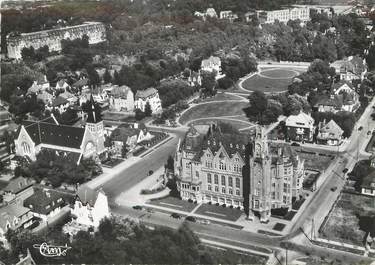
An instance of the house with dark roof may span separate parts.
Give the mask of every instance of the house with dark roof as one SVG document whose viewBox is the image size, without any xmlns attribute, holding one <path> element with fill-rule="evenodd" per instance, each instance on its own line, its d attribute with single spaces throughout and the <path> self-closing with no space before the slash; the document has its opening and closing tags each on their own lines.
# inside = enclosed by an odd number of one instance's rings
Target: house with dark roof
<svg viewBox="0 0 375 265">
<path fill-rule="evenodd" d="M 365 75 L 367 72 L 367 67 L 365 61 L 365 60 L 358 56 L 351 56 L 346 59 L 348 60 L 344 60 L 340 66 L 339 72 L 340 74 L 340 80 L 350 81 L 355 80 L 363 80 Z"/>
<path fill-rule="evenodd" d="M 153 114 L 161 111 L 162 110 L 161 101 L 159 97 L 158 91 L 155 88 L 151 87 L 152 88 L 148 88 L 145 90 L 138 90 L 135 96 L 135 100 L 134 105 L 135 103 L 135 109 L 139 109 L 143 111 L 145 110 L 146 103 L 150 104 L 151 109 Z"/>
<path fill-rule="evenodd" d="M 53 100 L 51 105 L 47 106 L 47 109 L 50 110 L 56 109 L 58 110 L 60 114 L 66 111 L 70 104 L 68 100 L 60 95 L 53 99 Z"/>
<path fill-rule="evenodd" d="M 152 136 L 147 129 L 144 125 L 145 124 L 140 124 L 136 123 L 136 124 L 129 126 L 131 125 L 122 125 L 113 130 L 110 136 L 110 138 L 114 145 L 114 149 L 117 154 L 121 154 L 121 151 L 125 142 L 126 146 L 127 145 L 130 150 L 133 150 L 137 145 L 143 141 L 149 140 L 153 138 L 153 134 Z"/>
<path fill-rule="evenodd" d="M 101 124 L 87 122 L 86 127 L 82 128 L 58 124 L 56 120 L 49 118 L 48 119 L 39 121 L 25 121 L 19 128 L 15 142 L 16 155 L 27 157 L 33 161 L 36 160 L 36 155 L 43 149 L 55 150 L 60 155 L 70 155 L 74 159 L 75 163 L 79 164 L 81 159 L 94 156 L 103 151 L 104 147 L 98 146 L 99 141 L 100 139 L 97 126 Z"/>
<path fill-rule="evenodd" d="M 108 203 L 108 198 L 102 190 L 96 190 L 92 189 L 85 185 L 78 187 L 76 199 L 73 208 L 71 212 L 77 223 L 86 226 L 91 227 L 98 228 L 100 221 L 106 217 L 109 217 L 110 215 Z"/>
<path fill-rule="evenodd" d="M 25 207 L 29 208 L 35 218 L 36 217 L 43 219 L 41 220 L 47 221 L 51 218 L 57 215 L 65 205 L 69 204 L 69 199 L 65 193 L 60 192 L 56 190 L 45 187 L 35 187 L 34 194 L 26 199 L 23 204 Z M 73 195 L 71 195 L 70 202 L 73 198 Z"/>
<path fill-rule="evenodd" d="M 17 177 L 10 180 L 7 186 L 3 188 L 4 193 L 3 198 L 5 202 L 9 202 L 14 201 L 18 204 L 22 205 L 24 200 L 33 194 L 33 190 L 32 186 L 35 184 L 35 180 L 30 178 L 26 178 L 21 176 Z"/>
<path fill-rule="evenodd" d="M 317 143 L 322 144 L 330 145 L 332 146 L 336 146 L 341 144 L 343 139 L 343 135 L 344 131 L 342 129 L 334 120 L 330 120 L 329 122 L 324 121 L 319 123 L 318 128 Z"/>
<path fill-rule="evenodd" d="M 134 108 L 134 95 L 130 87 L 124 85 L 122 86 L 113 86 L 111 90 L 110 91 L 110 101 L 109 99 L 110 108 L 116 111 L 120 111 L 133 112 Z"/>
<path fill-rule="evenodd" d="M 215 78 L 217 80 L 224 77 L 225 75 L 226 74 L 222 74 L 221 64 L 221 60 L 219 57 L 213 56 L 211 56 L 207 59 L 202 60 L 201 65 L 201 71 L 211 72 L 215 72 L 216 74 Z"/>
<path fill-rule="evenodd" d="M 7 241 L 5 236 L 8 230 L 10 229 L 14 231 L 25 229 L 31 225 L 33 221 L 33 216 L 29 209 L 21 205 L 15 204 L 9 204 L 0 208 L 0 242 L 6 243 Z"/>
<path fill-rule="evenodd" d="M 365 176 L 362 180 L 361 187 L 361 193 L 365 195 L 374 196 L 375 196 L 375 171 L 372 171 L 369 175 Z"/>
</svg>

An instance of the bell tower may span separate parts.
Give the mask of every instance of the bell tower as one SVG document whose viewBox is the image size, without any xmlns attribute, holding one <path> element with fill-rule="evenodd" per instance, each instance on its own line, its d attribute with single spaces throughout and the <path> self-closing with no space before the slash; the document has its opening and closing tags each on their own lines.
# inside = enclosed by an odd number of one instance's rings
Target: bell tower
<svg viewBox="0 0 375 265">
<path fill-rule="evenodd" d="M 270 210 L 271 208 L 271 166 L 272 160 L 269 154 L 269 150 L 266 136 L 264 132 L 264 128 L 259 125 L 256 129 L 255 138 L 253 139 L 252 146 L 253 151 L 249 161 L 250 171 L 250 183 L 249 206 L 249 217 L 253 219 L 254 217 L 253 212 L 259 212 L 261 222 L 267 222 L 271 214 Z"/>
<path fill-rule="evenodd" d="M 104 129 L 103 120 L 101 119 L 100 108 L 96 103 L 94 100 L 92 95 L 91 95 L 87 108 L 87 113 L 86 126 L 91 133 L 94 137 L 95 138 L 95 142 L 98 154 L 102 153 L 105 151 L 104 142 Z"/>
</svg>

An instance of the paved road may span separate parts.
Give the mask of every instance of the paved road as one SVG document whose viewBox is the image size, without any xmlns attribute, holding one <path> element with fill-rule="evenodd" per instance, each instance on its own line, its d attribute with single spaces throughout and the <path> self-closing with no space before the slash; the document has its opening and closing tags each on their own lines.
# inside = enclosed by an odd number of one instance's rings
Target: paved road
<svg viewBox="0 0 375 265">
<path fill-rule="evenodd" d="M 122 170 L 116 174 L 116 176 L 110 179 L 101 186 L 112 202 L 118 195 L 127 190 L 147 177 L 149 170 L 156 170 L 165 164 L 169 156 L 175 153 L 178 142 L 178 140 L 184 136 L 185 132 L 183 131 L 174 131 L 172 139 L 141 159 L 140 161 L 134 164 L 127 168 Z M 164 128 L 163 131 L 167 131 Z"/>
</svg>

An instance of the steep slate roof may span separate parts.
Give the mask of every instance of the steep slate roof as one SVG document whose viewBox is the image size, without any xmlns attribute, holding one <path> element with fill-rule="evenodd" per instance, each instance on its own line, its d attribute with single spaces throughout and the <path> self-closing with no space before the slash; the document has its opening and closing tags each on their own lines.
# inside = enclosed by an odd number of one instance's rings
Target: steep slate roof
<svg viewBox="0 0 375 265">
<path fill-rule="evenodd" d="M 324 138 L 328 138 L 326 137 L 322 137 L 321 133 L 328 133 L 329 135 L 328 139 L 336 139 L 341 138 L 342 135 L 344 131 L 341 128 L 334 120 L 330 120 L 328 123 L 324 124 L 322 124 L 322 128 L 321 126 L 318 136 L 316 137 L 320 139 Z"/>
<path fill-rule="evenodd" d="M 372 171 L 372 172 L 365 177 L 363 179 L 361 185 L 362 188 L 366 188 L 375 189 L 375 170 Z"/>
<path fill-rule="evenodd" d="M 301 111 L 298 115 L 290 115 L 286 120 L 286 126 L 307 127 L 309 127 L 314 124 L 314 119 L 309 115 Z"/>
<path fill-rule="evenodd" d="M 318 105 L 326 106 L 330 106 L 334 107 L 338 110 L 341 109 L 342 105 L 342 101 L 339 99 L 341 98 L 336 95 L 332 97 L 328 96 L 321 96 L 323 97 L 319 100 L 318 101 L 315 106 L 320 106 Z"/>
<path fill-rule="evenodd" d="M 126 142 L 128 138 L 133 136 L 136 135 L 136 136 L 139 135 L 140 131 L 140 129 L 133 128 L 127 127 L 117 127 L 111 134 L 111 138 L 113 141 L 117 141 Z"/>
<path fill-rule="evenodd" d="M 6 226 L 7 222 L 12 223 L 15 217 L 18 218 L 29 212 L 30 210 L 27 208 L 17 204 L 10 204 L 6 206 L 0 208 L 0 227 L 4 230 L 6 230 Z"/>
<path fill-rule="evenodd" d="M 338 82 L 333 84 L 332 86 L 332 90 L 335 92 L 340 88 L 345 85 L 346 85 L 351 89 L 354 91 L 354 88 L 352 84 L 348 82 L 344 81 L 343 82 L 342 80 Z"/>
<path fill-rule="evenodd" d="M 39 189 L 35 189 L 34 194 L 26 199 L 24 202 L 24 207 L 28 208 L 33 212 L 45 215 L 49 214 L 52 211 L 59 207 L 61 207 L 65 205 L 66 204 L 61 194 L 52 189 L 41 189 L 37 188 Z M 50 206 L 48 209 L 45 207 Z"/>
<path fill-rule="evenodd" d="M 30 178 L 18 177 L 10 180 L 7 186 L 4 188 L 2 189 L 6 192 L 11 192 L 12 194 L 16 194 L 20 192 L 33 185 L 35 182 L 34 180 Z"/>
<path fill-rule="evenodd" d="M 75 82 L 72 86 L 75 87 L 82 87 L 87 85 L 88 84 L 88 80 L 87 78 L 83 78 Z"/>
<path fill-rule="evenodd" d="M 350 59 L 344 62 L 343 63 L 340 68 L 340 72 L 351 72 L 357 75 L 359 75 L 366 70 L 366 66 L 364 65 L 363 60 L 362 58 L 358 56 L 355 56 Z"/>
<path fill-rule="evenodd" d="M 129 93 L 131 91 L 130 87 L 124 85 L 122 86 L 115 86 L 110 92 L 113 97 L 118 98 L 127 98 Z M 138 95 L 138 92 L 137 93 Z"/>
<path fill-rule="evenodd" d="M 41 143 L 78 149 L 80 148 L 83 138 L 85 130 L 84 128 L 80 128 L 64 125 L 58 125 L 50 123 L 44 122 L 29 122 L 29 124 L 23 126 L 36 145 L 41 144 Z"/>
<path fill-rule="evenodd" d="M 88 116 L 87 117 L 86 122 L 91 123 L 97 123 L 101 121 L 102 119 L 99 111 L 98 110 L 99 107 L 96 105 L 92 94 L 91 93 L 90 99 L 88 104 L 88 108 L 89 110 L 87 113 Z"/>
<path fill-rule="evenodd" d="M 53 100 L 52 105 L 54 107 L 69 103 L 64 97 L 60 96 L 57 97 Z"/>
<path fill-rule="evenodd" d="M 144 90 L 138 90 L 135 97 L 136 99 L 140 98 L 144 99 L 158 93 L 158 92 L 155 88 L 151 87 Z"/>
<path fill-rule="evenodd" d="M 85 185 L 81 186 L 80 186 L 77 191 L 77 196 L 79 199 L 83 204 L 87 204 L 87 202 L 90 206 L 94 206 L 94 205 L 97 199 L 98 195 L 101 191 L 97 191 L 88 187 Z"/>
</svg>

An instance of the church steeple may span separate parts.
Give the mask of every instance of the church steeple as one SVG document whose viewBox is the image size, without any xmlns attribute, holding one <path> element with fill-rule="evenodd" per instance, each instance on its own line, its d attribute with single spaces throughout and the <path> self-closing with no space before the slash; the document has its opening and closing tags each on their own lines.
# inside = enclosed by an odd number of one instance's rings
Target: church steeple
<svg viewBox="0 0 375 265">
<path fill-rule="evenodd" d="M 86 122 L 91 123 L 97 123 L 101 121 L 100 108 L 96 103 L 91 93 L 90 99 L 88 103 L 87 110 L 87 118 Z"/>
<path fill-rule="evenodd" d="M 262 158 L 262 159 L 268 156 L 268 146 L 266 134 L 264 131 L 264 129 L 262 126 L 258 126 L 256 127 L 255 138 L 253 144 L 253 154 L 254 158 Z"/>
</svg>

